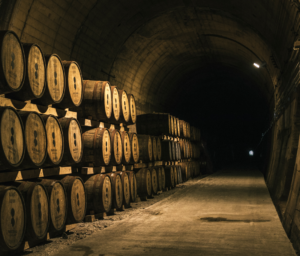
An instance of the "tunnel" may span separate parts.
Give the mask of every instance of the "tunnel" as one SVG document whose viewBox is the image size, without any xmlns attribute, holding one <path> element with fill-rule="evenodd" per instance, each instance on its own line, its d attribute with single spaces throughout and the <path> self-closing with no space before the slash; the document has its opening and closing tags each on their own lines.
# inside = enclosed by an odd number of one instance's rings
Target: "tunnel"
<svg viewBox="0 0 300 256">
<path fill-rule="evenodd" d="M 296 250 L 300 250 L 299 219 L 299 158 L 298 147 L 300 126 L 299 117 L 299 47 L 297 43 L 299 39 L 300 5 L 299 0 L 254 0 L 250 1 L 232 0 L 228 1 L 216 0 L 154 0 L 150 1 L 132 0 L 2 0 L 0 4 L 0 30 L 10 30 L 16 33 L 22 43 L 37 43 L 45 54 L 57 53 L 62 60 L 75 60 L 79 65 L 84 79 L 106 81 L 135 95 L 137 115 L 156 112 L 169 113 L 187 121 L 201 130 L 201 137 L 207 148 L 215 172 L 233 166 L 255 166 L 262 174 L 286 234 Z"/>
</svg>

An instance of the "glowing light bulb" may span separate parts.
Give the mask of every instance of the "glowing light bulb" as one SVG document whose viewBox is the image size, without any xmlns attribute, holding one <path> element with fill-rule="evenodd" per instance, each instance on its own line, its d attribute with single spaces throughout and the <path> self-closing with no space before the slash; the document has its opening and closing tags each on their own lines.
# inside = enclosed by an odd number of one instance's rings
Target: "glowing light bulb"
<svg viewBox="0 0 300 256">
<path fill-rule="evenodd" d="M 253 156 L 254 154 L 254 153 L 251 149 L 249 152 L 249 156 Z"/>
<path fill-rule="evenodd" d="M 253 63 L 253 64 L 256 68 L 260 68 L 260 65 L 256 63 Z"/>
</svg>

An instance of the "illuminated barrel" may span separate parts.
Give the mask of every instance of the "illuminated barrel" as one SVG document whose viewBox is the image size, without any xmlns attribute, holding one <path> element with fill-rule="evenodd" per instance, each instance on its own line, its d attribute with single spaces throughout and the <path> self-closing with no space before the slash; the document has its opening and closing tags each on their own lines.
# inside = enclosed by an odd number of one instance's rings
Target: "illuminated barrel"
<svg viewBox="0 0 300 256">
<path fill-rule="evenodd" d="M 61 102 L 63 100 L 65 92 L 65 75 L 63 66 L 62 62 L 60 58 L 57 54 L 53 54 L 51 55 L 45 55 L 46 67 L 46 84 L 44 94 L 39 98 L 34 100 L 33 103 L 38 103 L 36 104 L 47 106 L 51 104 L 57 104 Z"/>
<path fill-rule="evenodd" d="M 64 109 L 67 108 L 78 107 L 81 105 L 83 98 L 83 81 L 80 68 L 77 62 L 73 61 L 62 61 L 63 66 L 66 79 L 65 93 L 62 101 L 54 106 L 55 107 Z"/>
<path fill-rule="evenodd" d="M 0 93 L 2 94 L 11 92 L 15 92 L 20 91 L 22 87 L 24 82 L 26 61 L 25 60 L 23 48 L 17 36 L 14 32 L 10 31 L 0 31 L 0 47 L 1 49 L 0 54 L 1 58 L 0 67 Z"/>
<path fill-rule="evenodd" d="M 24 84 L 21 89 L 17 92 L 11 93 L 6 95 L 6 97 L 24 101 L 36 99 L 42 97 L 45 91 L 46 85 L 45 81 L 46 75 L 45 63 L 45 59 L 41 49 L 37 44 L 23 44 L 26 65 L 25 66 L 25 75 Z"/>
</svg>

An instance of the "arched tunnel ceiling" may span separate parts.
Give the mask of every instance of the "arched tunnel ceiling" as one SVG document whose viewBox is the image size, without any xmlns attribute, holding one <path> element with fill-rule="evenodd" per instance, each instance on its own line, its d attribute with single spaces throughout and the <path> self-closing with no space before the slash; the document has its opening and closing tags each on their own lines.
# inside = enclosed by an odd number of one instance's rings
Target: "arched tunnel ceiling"
<svg viewBox="0 0 300 256">
<path fill-rule="evenodd" d="M 135 94 L 140 111 L 159 110 L 164 108 L 170 97 L 176 97 L 180 88 L 180 81 L 187 79 L 189 75 L 208 66 L 218 65 L 227 68 L 231 68 L 251 79 L 255 88 L 263 94 L 267 100 L 271 97 L 285 61 L 289 58 L 291 48 L 297 32 L 294 26 L 297 10 L 290 1 L 258 0 L 248 1 L 234 0 L 230 1 L 216 0 L 157 0 L 151 1 L 129 0 L 124 1 L 106 0 L 17 0 L 8 27 L 17 33 L 23 42 L 37 42 L 46 53 L 56 52 L 64 59 L 74 59 L 80 64 L 85 79 L 105 79 Z M 256 61 L 266 61 L 268 67 L 258 72 L 250 66 Z"/>
</svg>

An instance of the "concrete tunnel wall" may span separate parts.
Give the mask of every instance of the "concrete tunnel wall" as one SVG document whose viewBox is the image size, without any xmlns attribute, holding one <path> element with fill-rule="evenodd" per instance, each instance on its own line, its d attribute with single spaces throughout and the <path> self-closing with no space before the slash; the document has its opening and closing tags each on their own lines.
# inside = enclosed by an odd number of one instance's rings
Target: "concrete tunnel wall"
<svg viewBox="0 0 300 256">
<path fill-rule="evenodd" d="M 84 79 L 107 80 L 135 95 L 138 113 L 169 110 L 168 106 L 179 100 L 183 91 L 188 89 L 188 85 L 191 74 L 208 66 L 220 65 L 233 70 L 251 81 L 251 87 L 268 103 L 271 128 L 267 136 L 271 139 L 270 151 L 264 170 L 266 181 L 279 212 L 288 235 L 300 246 L 300 222 L 298 196 L 300 187 L 298 174 L 300 155 L 296 158 L 299 138 L 299 90 L 293 78 L 297 76 L 298 51 L 293 51 L 293 44 L 299 35 L 299 1 L 261 0 L 246 1 L 236 0 L 229 1 L 217 0 L 155 0 L 151 1 L 129 0 L 124 1 L 120 0 L 1 0 L 0 5 L 0 28 L 14 30 L 24 43 L 36 43 L 41 47 L 45 54 L 56 53 L 63 59 L 77 61 L 82 69 Z M 249 63 L 266 61 L 267 66 L 259 71 L 249 67 Z M 204 80 L 213 77 L 213 73 L 207 72 Z"/>
</svg>

